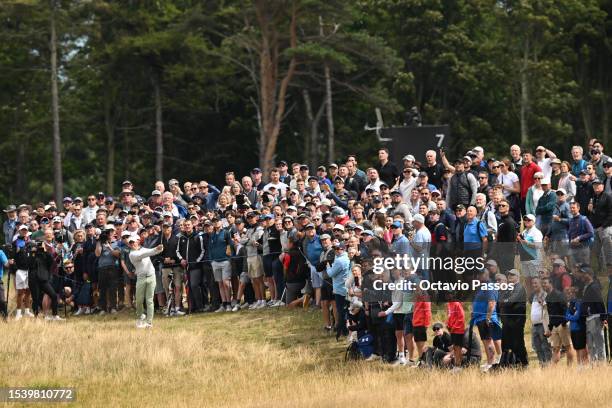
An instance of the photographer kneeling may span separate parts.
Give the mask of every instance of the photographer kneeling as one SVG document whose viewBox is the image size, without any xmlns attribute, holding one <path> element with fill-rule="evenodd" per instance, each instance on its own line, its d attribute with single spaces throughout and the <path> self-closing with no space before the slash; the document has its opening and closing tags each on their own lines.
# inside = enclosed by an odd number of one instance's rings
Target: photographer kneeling
<svg viewBox="0 0 612 408">
<path fill-rule="evenodd" d="M 51 301 L 52 315 L 45 318 L 48 320 L 65 320 L 58 316 L 58 297 L 50 282 L 51 278 L 51 270 L 53 266 L 54 260 L 49 248 L 44 242 L 33 242 L 28 245 L 30 245 L 28 254 L 27 254 L 29 274 L 29 287 L 32 293 L 33 305 L 33 310 L 36 317 L 42 307 L 42 302 L 44 294 L 48 295 Z"/>
<path fill-rule="evenodd" d="M 159 245 L 154 248 L 141 248 L 140 243 L 140 237 L 136 235 L 131 235 L 128 239 L 128 244 L 131 249 L 129 256 L 130 260 L 134 266 L 137 279 L 136 286 L 136 296 L 135 301 L 137 308 L 137 313 L 138 319 L 136 325 L 137 328 L 151 328 L 154 311 L 154 300 L 153 300 L 156 283 L 155 269 L 151 261 L 150 257 L 158 254 L 163 251 L 163 245 Z M 143 302 L 146 301 L 146 319 L 142 319 L 143 311 Z"/>
</svg>

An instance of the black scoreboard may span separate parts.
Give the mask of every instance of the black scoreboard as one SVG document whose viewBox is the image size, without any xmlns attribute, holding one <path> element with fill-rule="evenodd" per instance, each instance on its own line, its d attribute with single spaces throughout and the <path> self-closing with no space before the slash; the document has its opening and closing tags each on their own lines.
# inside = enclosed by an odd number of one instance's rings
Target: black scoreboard
<svg viewBox="0 0 612 408">
<path fill-rule="evenodd" d="M 450 145 L 450 128 L 447 124 L 438 126 L 430 125 L 416 127 L 402 127 L 384 128 L 380 130 L 380 138 L 385 141 L 391 153 L 391 160 L 401 167 L 403 157 L 408 154 L 412 154 L 418 162 L 425 163 L 425 151 L 432 150 L 438 152 L 440 148 L 444 148 L 447 152 Z"/>
</svg>

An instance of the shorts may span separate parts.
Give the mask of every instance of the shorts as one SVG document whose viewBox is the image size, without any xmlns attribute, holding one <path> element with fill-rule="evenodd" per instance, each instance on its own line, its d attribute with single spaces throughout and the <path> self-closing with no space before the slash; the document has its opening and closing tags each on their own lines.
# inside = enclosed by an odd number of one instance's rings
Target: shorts
<svg viewBox="0 0 612 408">
<path fill-rule="evenodd" d="M 401 313 L 393 313 L 393 319 L 394 327 L 396 331 L 403 331 L 404 329 L 405 314 Z"/>
<path fill-rule="evenodd" d="M 27 270 L 17 269 L 15 276 L 15 286 L 17 290 L 21 290 L 30 288 L 29 287 L 28 282 L 28 272 Z"/>
<path fill-rule="evenodd" d="M 566 325 L 559 325 L 553 328 L 551 334 L 550 340 L 553 348 L 559 348 L 562 346 L 566 347 L 570 347 L 572 343 L 570 334 L 569 325 L 565 324 Z"/>
<path fill-rule="evenodd" d="M 581 330 L 577 331 L 572 331 L 570 334 L 571 339 L 575 350 L 581 350 L 585 349 L 587 345 L 586 336 L 586 330 Z"/>
<path fill-rule="evenodd" d="M 313 266 L 309 266 L 310 270 L 311 284 L 313 288 L 321 288 L 323 284 L 323 280 L 319 272 L 317 272 L 315 267 Z"/>
<path fill-rule="evenodd" d="M 331 282 L 327 280 L 323 280 L 322 282 L 321 291 L 321 300 L 324 301 L 334 301 L 333 288 L 333 286 Z"/>
<path fill-rule="evenodd" d="M 531 278 L 538 277 L 539 277 L 539 273 L 538 271 L 540 263 L 541 265 L 541 261 L 535 260 L 532 261 L 521 261 L 521 271 L 523 275 L 523 276 Z"/>
<path fill-rule="evenodd" d="M 214 277 L 215 282 L 220 282 L 223 280 L 227 280 L 231 279 L 231 268 L 229 260 L 224 261 L 212 261 L 211 263 L 213 271 Z"/>
<path fill-rule="evenodd" d="M 477 328 L 478 326 L 479 334 L 482 341 L 490 339 L 495 340 L 501 340 L 501 327 L 496 324 L 492 323 L 489 324 L 484 320 L 477 323 Z"/>
<path fill-rule="evenodd" d="M 427 340 L 427 327 L 421 326 L 416 326 L 414 327 L 413 328 L 413 333 L 414 341 L 417 342 L 426 342 Z"/>
<path fill-rule="evenodd" d="M 249 278 L 253 279 L 261 277 L 264 275 L 263 270 L 262 260 L 260 256 L 251 256 L 247 258 L 248 274 Z"/>
<path fill-rule="evenodd" d="M 173 277 L 174 288 L 181 288 L 183 284 L 184 278 L 184 270 L 180 267 L 174 267 L 168 268 L 162 268 L 162 283 L 167 296 L 169 293 L 169 285 L 170 281 L 169 276 L 172 271 Z"/>
<path fill-rule="evenodd" d="M 463 347 L 464 338 L 464 334 L 451 333 L 451 344 L 454 346 Z"/>
<path fill-rule="evenodd" d="M 413 334 L 413 327 L 412 323 L 413 317 L 413 313 L 407 313 L 406 315 L 405 313 L 404 329 L 404 333 L 405 335 L 409 334 Z"/>
<path fill-rule="evenodd" d="M 239 277 L 239 279 L 240 283 L 247 284 L 251 282 L 251 280 L 249 276 L 246 272 L 242 272 Z"/>
</svg>

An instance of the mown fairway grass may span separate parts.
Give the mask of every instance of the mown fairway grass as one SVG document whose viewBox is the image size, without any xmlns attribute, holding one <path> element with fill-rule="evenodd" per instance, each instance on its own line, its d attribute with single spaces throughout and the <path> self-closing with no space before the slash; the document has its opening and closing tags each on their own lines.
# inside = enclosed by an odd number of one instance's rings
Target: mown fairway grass
<svg viewBox="0 0 612 408">
<path fill-rule="evenodd" d="M 431 407 L 484 407 L 609 407 L 612 369 L 608 365 L 580 370 L 563 366 L 542 370 L 533 365 L 524 372 L 510 371 L 498 374 L 482 374 L 476 369 L 453 375 L 446 371 L 433 371 L 385 366 L 381 363 L 344 363 L 345 344 L 323 333 L 319 311 L 267 309 L 263 311 L 196 315 L 170 319 L 156 316 L 153 330 L 135 330 L 133 316 L 126 312 L 104 317 L 71 317 L 65 322 L 50 323 L 40 320 L 24 320 L 0 325 L 0 386 L 57 387 L 76 387 L 78 400 L 73 406 L 136 407 L 144 406 L 191 407 L 322 407 L 335 406 L 368 407 L 398 406 Z"/>
</svg>

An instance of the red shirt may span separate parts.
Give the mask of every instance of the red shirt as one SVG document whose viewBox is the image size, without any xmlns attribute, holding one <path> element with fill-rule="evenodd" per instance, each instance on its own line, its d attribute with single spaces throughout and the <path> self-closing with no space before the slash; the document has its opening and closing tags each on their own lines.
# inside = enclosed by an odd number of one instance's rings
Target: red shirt
<svg viewBox="0 0 612 408">
<path fill-rule="evenodd" d="M 432 315 L 431 310 L 431 303 L 427 301 L 416 301 L 413 314 L 413 326 L 418 327 L 428 327 L 431 323 L 431 319 Z"/>
<path fill-rule="evenodd" d="M 465 317 L 463 308 L 461 302 L 456 301 L 452 301 L 447 303 L 447 309 L 448 319 L 446 325 L 451 334 L 464 334 L 465 330 Z"/>
<path fill-rule="evenodd" d="M 534 183 L 533 177 L 536 172 L 540 172 L 542 171 L 540 167 L 533 161 L 527 165 L 523 165 L 521 169 L 520 188 L 520 198 L 526 198 L 527 193 L 529 189 Z"/>
</svg>

